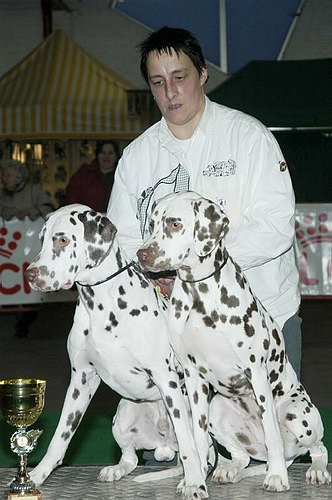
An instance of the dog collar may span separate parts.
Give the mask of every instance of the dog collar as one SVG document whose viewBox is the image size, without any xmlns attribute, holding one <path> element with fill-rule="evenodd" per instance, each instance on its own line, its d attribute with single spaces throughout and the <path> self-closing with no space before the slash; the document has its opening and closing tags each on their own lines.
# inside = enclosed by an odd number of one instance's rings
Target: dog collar
<svg viewBox="0 0 332 500">
<path fill-rule="evenodd" d="M 88 287 L 93 287 L 104 283 L 110 280 L 123 272 L 136 264 L 132 260 L 131 262 L 111 275 L 102 280 L 99 281 L 93 284 L 84 284 L 77 281 L 75 281 L 75 283 L 81 286 L 85 287 L 90 286 Z"/>
<path fill-rule="evenodd" d="M 220 267 L 207 276 L 203 278 L 194 280 L 186 280 L 181 278 L 179 274 L 179 272 L 177 275 L 182 282 L 189 283 L 195 283 L 207 280 L 218 272 L 224 267 L 227 262 L 228 258 L 228 252 L 225 257 L 225 259 L 222 263 Z"/>
</svg>

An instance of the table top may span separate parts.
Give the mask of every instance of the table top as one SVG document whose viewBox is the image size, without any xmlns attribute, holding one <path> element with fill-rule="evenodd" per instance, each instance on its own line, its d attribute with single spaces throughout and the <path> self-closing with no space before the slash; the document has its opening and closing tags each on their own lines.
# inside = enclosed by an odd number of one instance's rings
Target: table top
<svg viewBox="0 0 332 500">
<path fill-rule="evenodd" d="M 97 480 L 101 466 L 77 466 L 75 467 L 60 467 L 54 471 L 45 483 L 38 489 L 41 491 L 43 500 L 136 500 L 140 499 L 155 500 L 179 500 L 180 497 L 175 490 L 182 476 L 152 482 L 138 483 L 133 481 L 134 476 L 162 469 L 155 467 L 147 467 L 141 466 L 128 476 L 114 483 L 102 483 Z M 332 498 L 332 484 L 320 486 L 307 485 L 305 481 L 305 473 L 310 464 L 295 464 L 291 466 L 289 470 L 290 490 L 281 494 L 282 498 L 279 493 L 267 493 L 262 490 L 263 475 L 244 479 L 237 484 L 215 485 L 208 479 L 209 500 L 220 500 L 233 498 L 237 500 L 271 500 L 276 499 L 281 500 L 301 500 L 312 499 L 323 500 Z M 15 473 L 15 469 L 4 468 L 0 470 L 0 495 L 7 489 L 7 485 Z M 331 472 L 332 463 L 328 468 Z"/>
</svg>

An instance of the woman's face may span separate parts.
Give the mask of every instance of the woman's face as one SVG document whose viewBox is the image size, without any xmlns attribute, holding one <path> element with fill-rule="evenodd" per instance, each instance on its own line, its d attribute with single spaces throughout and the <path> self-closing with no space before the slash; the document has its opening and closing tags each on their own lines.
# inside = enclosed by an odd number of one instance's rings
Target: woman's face
<svg viewBox="0 0 332 500">
<path fill-rule="evenodd" d="M 9 191 L 15 191 L 18 186 L 22 183 L 22 177 L 17 171 L 8 169 L 3 173 L 3 181 L 5 188 Z"/>
<path fill-rule="evenodd" d="M 107 144 L 107 143 L 102 146 L 102 149 L 98 155 L 97 159 L 101 170 L 104 174 L 105 173 L 113 171 L 116 165 L 117 157 L 113 144 Z"/>
<path fill-rule="evenodd" d="M 188 139 L 193 133 L 198 124 L 204 109 L 205 103 L 205 97 L 203 86 L 207 78 L 207 71 L 204 67 L 200 76 L 193 63 L 188 56 L 181 52 L 178 55 L 175 51 L 159 53 L 155 51 L 148 56 L 147 67 L 151 91 L 160 110 L 165 119 L 170 130 L 178 139 Z"/>
</svg>

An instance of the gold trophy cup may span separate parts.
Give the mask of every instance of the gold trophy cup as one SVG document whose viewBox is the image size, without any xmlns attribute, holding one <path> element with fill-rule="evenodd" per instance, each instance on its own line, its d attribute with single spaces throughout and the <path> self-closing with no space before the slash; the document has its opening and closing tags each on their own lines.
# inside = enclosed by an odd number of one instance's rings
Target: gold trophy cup
<svg viewBox="0 0 332 500">
<path fill-rule="evenodd" d="M 6 500 L 28 499 L 31 500 L 41 500 L 41 494 L 36 488 L 27 471 L 27 455 L 36 448 L 38 438 L 42 434 L 42 430 L 36 430 L 32 429 L 28 431 L 27 428 L 35 423 L 43 410 L 46 384 L 46 381 L 37 379 L 9 379 L 7 380 L 0 380 L 0 403 L 1 411 L 7 423 L 17 429 L 10 438 L 10 442 L 11 450 L 18 455 L 19 461 L 18 469 L 15 477 L 10 485 L 10 489 L 6 494 Z"/>
</svg>

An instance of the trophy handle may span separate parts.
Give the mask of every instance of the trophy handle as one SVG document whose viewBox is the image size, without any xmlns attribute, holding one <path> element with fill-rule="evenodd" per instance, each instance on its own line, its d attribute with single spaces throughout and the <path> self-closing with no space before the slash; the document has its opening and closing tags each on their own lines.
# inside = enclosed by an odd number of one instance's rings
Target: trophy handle
<svg viewBox="0 0 332 500">
<path fill-rule="evenodd" d="M 26 431 L 26 428 L 21 428 L 12 434 L 10 441 L 11 450 L 18 455 L 22 454 L 26 455 L 32 452 L 36 447 L 38 438 L 39 438 L 43 431 L 41 430 L 34 430 Z"/>
</svg>

